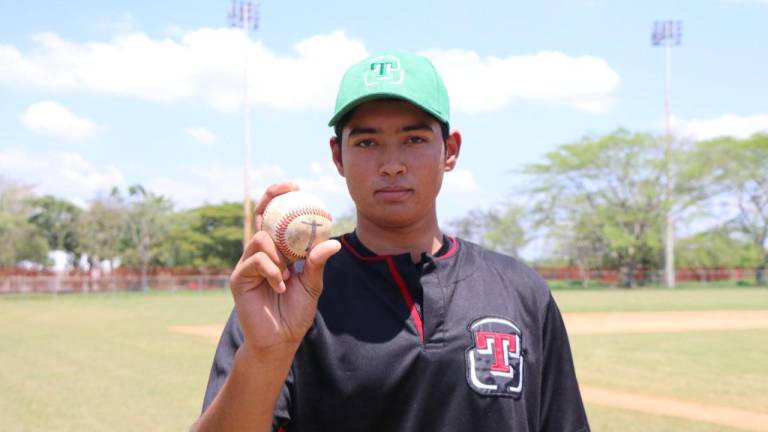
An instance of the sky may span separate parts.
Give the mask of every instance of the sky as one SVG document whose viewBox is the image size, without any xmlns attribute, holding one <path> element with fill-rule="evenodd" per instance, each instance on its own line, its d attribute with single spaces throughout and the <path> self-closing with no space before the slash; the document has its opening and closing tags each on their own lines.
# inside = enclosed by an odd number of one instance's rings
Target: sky
<svg viewBox="0 0 768 432">
<path fill-rule="evenodd" d="M 254 199 L 271 183 L 289 180 L 320 196 L 337 216 L 352 210 L 345 183 L 332 166 L 328 142 L 333 130 L 327 127 L 341 75 L 348 66 L 377 51 L 395 49 L 427 54 L 444 78 L 451 98 L 452 128 L 462 132 L 463 146 L 456 171 L 447 174 L 437 205 L 441 223 L 465 215 L 469 209 L 497 207 L 525 181 L 518 172 L 559 145 L 622 128 L 662 134 L 664 122 L 664 48 L 651 45 L 651 29 L 656 20 L 681 20 L 682 44 L 671 48 L 671 98 L 675 135 L 698 140 L 727 134 L 742 137 L 768 130 L 768 0 L 629 1 L 569 0 L 538 2 L 498 1 L 477 2 L 392 0 L 378 3 L 333 0 L 296 2 L 264 0 L 259 4 L 259 25 L 247 40 L 242 30 L 228 26 L 229 1 L 59 1 L 25 2 L 0 0 L 0 175 L 33 186 L 37 194 L 53 194 L 82 206 L 116 186 L 124 189 L 135 183 L 170 198 L 178 209 L 242 199 L 244 155 L 244 58 L 248 58 L 252 139 L 252 187 Z"/>
</svg>

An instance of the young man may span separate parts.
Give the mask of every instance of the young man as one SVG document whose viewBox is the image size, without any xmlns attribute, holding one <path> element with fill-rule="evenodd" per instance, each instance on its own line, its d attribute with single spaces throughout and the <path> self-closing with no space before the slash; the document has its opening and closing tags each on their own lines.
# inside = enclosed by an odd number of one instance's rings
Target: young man
<svg viewBox="0 0 768 432">
<path fill-rule="evenodd" d="M 536 273 L 517 260 L 444 235 L 437 223 L 436 200 L 445 173 L 455 167 L 461 146 L 461 134 L 449 131 L 448 95 L 436 70 L 426 58 L 405 53 L 379 53 L 349 68 L 342 81 L 331 125 L 337 130 L 330 143 L 334 164 L 346 181 L 357 212 L 356 231 L 314 247 L 300 272 L 287 264 L 265 232 L 256 233 L 230 277 L 235 307 L 222 335 L 213 364 L 201 418 L 195 425 L 196 430 L 375 431 L 532 431 L 573 432 L 589 430 L 576 380 L 566 332 L 559 312 L 544 281 Z M 296 188 L 292 184 L 270 186 L 256 210 L 259 215 L 272 197 Z"/>
</svg>

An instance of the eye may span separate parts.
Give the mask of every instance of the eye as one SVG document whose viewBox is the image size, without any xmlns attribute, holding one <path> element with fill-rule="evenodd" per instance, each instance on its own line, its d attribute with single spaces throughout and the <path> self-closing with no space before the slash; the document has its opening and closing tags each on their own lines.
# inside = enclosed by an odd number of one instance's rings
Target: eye
<svg viewBox="0 0 768 432">
<path fill-rule="evenodd" d="M 426 142 L 426 139 L 422 138 L 424 137 L 416 136 L 409 136 L 406 141 L 407 143 L 412 144 L 417 144 Z"/>
<path fill-rule="evenodd" d="M 356 142 L 355 145 L 357 147 L 364 148 L 368 148 L 373 146 L 376 144 L 374 140 L 370 139 L 363 139 L 361 140 Z"/>
</svg>

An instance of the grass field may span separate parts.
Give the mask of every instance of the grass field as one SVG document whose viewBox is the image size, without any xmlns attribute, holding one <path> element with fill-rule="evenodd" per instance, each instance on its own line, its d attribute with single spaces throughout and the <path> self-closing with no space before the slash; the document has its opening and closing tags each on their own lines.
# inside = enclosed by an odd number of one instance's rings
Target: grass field
<svg viewBox="0 0 768 432">
<path fill-rule="evenodd" d="M 215 346 L 210 339 L 167 331 L 169 326 L 222 324 L 233 304 L 227 291 L 210 292 L 168 292 L 43 296 L 2 296 L 0 304 L 0 431 L 178 431 L 187 429 L 198 414 Z M 571 337 L 580 384 L 734 408 L 768 416 L 768 329 L 637 334 L 575 335 Z M 768 289 L 731 288 L 727 289 L 643 290 L 634 291 L 620 290 L 557 291 L 555 295 L 563 312 L 690 310 L 768 310 Z M 587 403 L 590 420 L 594 431 L 730 431 L 745 430 L 672 416 L 654 416 L 634 410 Z"/>
</svg>

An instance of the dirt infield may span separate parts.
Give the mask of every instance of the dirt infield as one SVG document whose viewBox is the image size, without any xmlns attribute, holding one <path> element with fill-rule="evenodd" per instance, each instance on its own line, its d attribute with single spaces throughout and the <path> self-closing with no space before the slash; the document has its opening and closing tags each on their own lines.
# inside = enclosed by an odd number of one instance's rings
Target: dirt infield
<svg viewBox="0 0 768 432">
<path fill-rule="evenodd" d="M 714 330 L 737 330 L 768 329 L 768 310 L 749 310 L 743 311 L 723 310 L 721 311 L 683 311 L 661 312 L 611 312 L 589 313 L 567 313 L 563 315 L 569 334 L 573 335 L 592 334 L 666 333 Z"/>
<path fill-rule="evenodd" d="M 768 310 L 752 310 L 750 311 L 708 311 L 568 313 L 563 315 L 569 334 L 574 335 L 605 334 L 664 333 L 716 330 L 721 331 L 734 330 L 768 329 Z M 585 402 L 657 415 L 670 416 L 720 425 L 747 431 L 768 432 L 768 414 L 759 413 L 727 407 L 664 397 L 654 396 L 583 385 L 582 392 Z M 215 343 L 218 339 L 224 327 L 220 324 L 196 326 L 170 326 L 169 331 L 205 337 Z"/>
<path fill-rule="evenodd" d="M 768 310 L 726 311 L 628 312 L 572 313 L 563 314 L 569 335 L 651 333 L 665 333 L 716 330 L 724 331 L 733 330 L 768 329 Z M 223 328 L 219 323 L 210 325 L 186 326 L 173 326 L 168 329 L 173 332 L 202 336 L 217 341 Z"/>
<path fill-rule="evenodd" d="M 210 325 L 181 325 L 168 327 L 168 330 L 172 332 L 187 334 L 204 337 L 216 342 L 217 342 L 225 325 L 217 324 L 212 324 Z"/>
<path fill-rule="evenodd" d="M 600 405 L 647 413 L 653 415 L 663 415 L 710 423 L 747 431 L 762 432 L 768 431 L 768 414 L 759 413 L 727 407 L 688 401 L 672 398 L 647 395 L 591 386 L 581 385 L 580 388 L 585 402 Z"/>
</svg>

